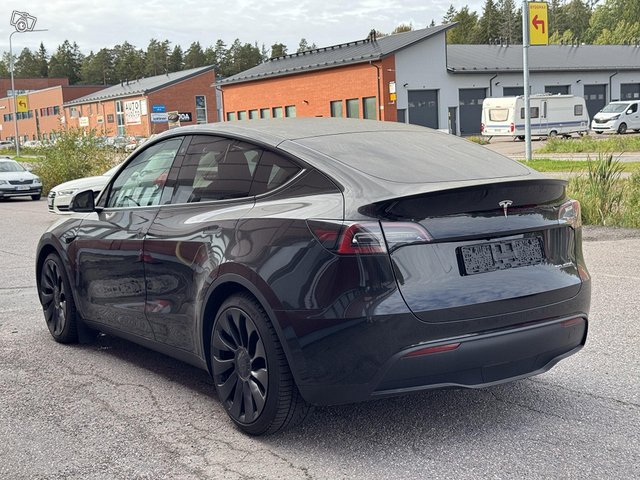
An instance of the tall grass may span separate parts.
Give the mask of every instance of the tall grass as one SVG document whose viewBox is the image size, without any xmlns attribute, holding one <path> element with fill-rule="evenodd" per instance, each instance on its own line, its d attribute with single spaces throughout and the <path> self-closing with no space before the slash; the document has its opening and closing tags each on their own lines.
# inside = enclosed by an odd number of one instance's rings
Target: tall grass
<svg viewBox="0 0 640 480">
<path fill-rule="evenodd" d="M 570 179 L 568 188 L 568 192 L 570 196 L 580 201 L 582 208 L 582 215 L 583 223 L 591 225 L 600 225 L 633 228 L 640 228 L 640 172 L 636 172 L 627 179 L 622 179 L 621 175 L 624 169 L 619 161 L 615 160 L 611 154 L 599 154 L 597 160 L 589 160 L 588 170 L 586 173 Z"/>
<path fill-rule="evenodd" d="M 586 136 L 579 138 L 564 139 L 562 138 L 550 138 L 546 141 L 545 145 L 536 151 L 536 153 L 576 153 L 621 152 L 635 152 L 640 151 L 640 136 L 636 135 L 611 135 L 604 139 L 591 136 Z"/>
</svg>

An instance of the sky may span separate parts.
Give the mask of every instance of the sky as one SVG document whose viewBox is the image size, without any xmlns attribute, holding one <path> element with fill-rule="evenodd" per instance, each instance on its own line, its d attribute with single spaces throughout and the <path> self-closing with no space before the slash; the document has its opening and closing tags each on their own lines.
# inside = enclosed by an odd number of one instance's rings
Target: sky
<svg viewBox="0 0 640 480">
<path fill-rule="evenodd" d="M 401 23 L 411 23 L 416 29 L 427 27 L 433 18 L 438 25 L 451 3 L 458 9 L 467 4 L 472 11 L 481 11 L 483 0 L 324 0 L 320 1 L 298 0 L 173 0 L 28 0 L 20 2 L 13 0 L 2 0 L 0 8 L 0 52 L 9 52 L 9 35 L 16 29 L 11 24 L 13 10 L 26 12 L 37 19 L 35 28 L 48 31 L 14 34 L 12 38 L 14 55 L 26 47 L 35 50 L 42 41 L 50 54 L 66 39 L 77 43 L 84 54 L 128 41 L 139 48 L 146 49 L 150 39 L 170 40 L 172 47 L 180 44 L 185 51 L 193 41 L 199 41 L 204 49 L 221 38 L 229 47 L 237 37 L 243 44 L 256 42 L 269 48 L 275 43 L 284 43 L 291 54 L 296 51 L 301 38 L 320 47 L 364 39 L 372 28 L 388 33 Z"/>
</svg>

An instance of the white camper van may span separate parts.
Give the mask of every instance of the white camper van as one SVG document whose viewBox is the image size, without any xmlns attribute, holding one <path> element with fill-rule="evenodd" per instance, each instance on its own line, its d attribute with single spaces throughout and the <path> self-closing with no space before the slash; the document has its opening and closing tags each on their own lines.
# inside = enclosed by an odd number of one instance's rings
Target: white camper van
<svg viewBox="0 0 640 480">
<path fill-rule="evenodd" d="M 624 134 L 628 130 L 632 129 L 636 131 L 640 131 L 640 101 L 633 100 L 629 101 L 615 101 L 610 103 L 593 116 L 592 129 L 597 133 L 603 133 L 603 132 Z"/>
<path fill-rule="evenodd" d="M 584 98 L 570 95 L 535 94 L 530 96 L 531 128 L 531 135 L 551 137 L 558 135 L 569 137 L 572 133 L 585 134 L 589 132 L 589 118 Z M 524 95 L 515 97 L 486 98 L 483 103 L 481 132 L 485 136 L 511 136 L 523 139 L 525 134 L 524 116 Z"/>
</svg>

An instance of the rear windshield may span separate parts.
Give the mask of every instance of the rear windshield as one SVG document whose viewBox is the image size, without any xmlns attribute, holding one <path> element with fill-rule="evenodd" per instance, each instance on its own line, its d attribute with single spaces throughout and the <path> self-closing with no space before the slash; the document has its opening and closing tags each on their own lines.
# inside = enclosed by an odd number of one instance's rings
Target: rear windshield
<svg viewBox="0 0 640 480">
<path fill-rule="evenodd" d="M 489 112 L 489 118 L 491 121 L 498 122 L 502 122 L 507 121 L 509 114 L 509 110 L 507 109 L 490 109 Z"/>
<path fill-rule="evenodd" d="M 527 175 L 530 171 L 519 163 L 494 152 L 484 147 L 452 135 L 425 129 L 424 132 L 412 131 L 390 131 L 353 133 L 297 139 L 296 142 L 309 147 L 371 176 L 394 182 L 405 183 L 424 183 L 494 178 Z"/>
</svg>

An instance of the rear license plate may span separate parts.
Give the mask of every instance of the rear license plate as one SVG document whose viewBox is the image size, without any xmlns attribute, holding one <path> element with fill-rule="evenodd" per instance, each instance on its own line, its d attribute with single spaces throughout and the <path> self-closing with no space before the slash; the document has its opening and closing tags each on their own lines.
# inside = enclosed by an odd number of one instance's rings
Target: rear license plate
<svg viewBox="0 0 640 480">
<path fill-rule="evenodd" d="M 528 238 L 511 240 L 460 247 L 459 252 L 462 262 L 463 270 L 463 274 L 470 275 L 531 265 L 539 264 L 544 261 L 544 256 L 542 246 L 542 241 L 540 237 L 532 237 Z"/>
</svg>

